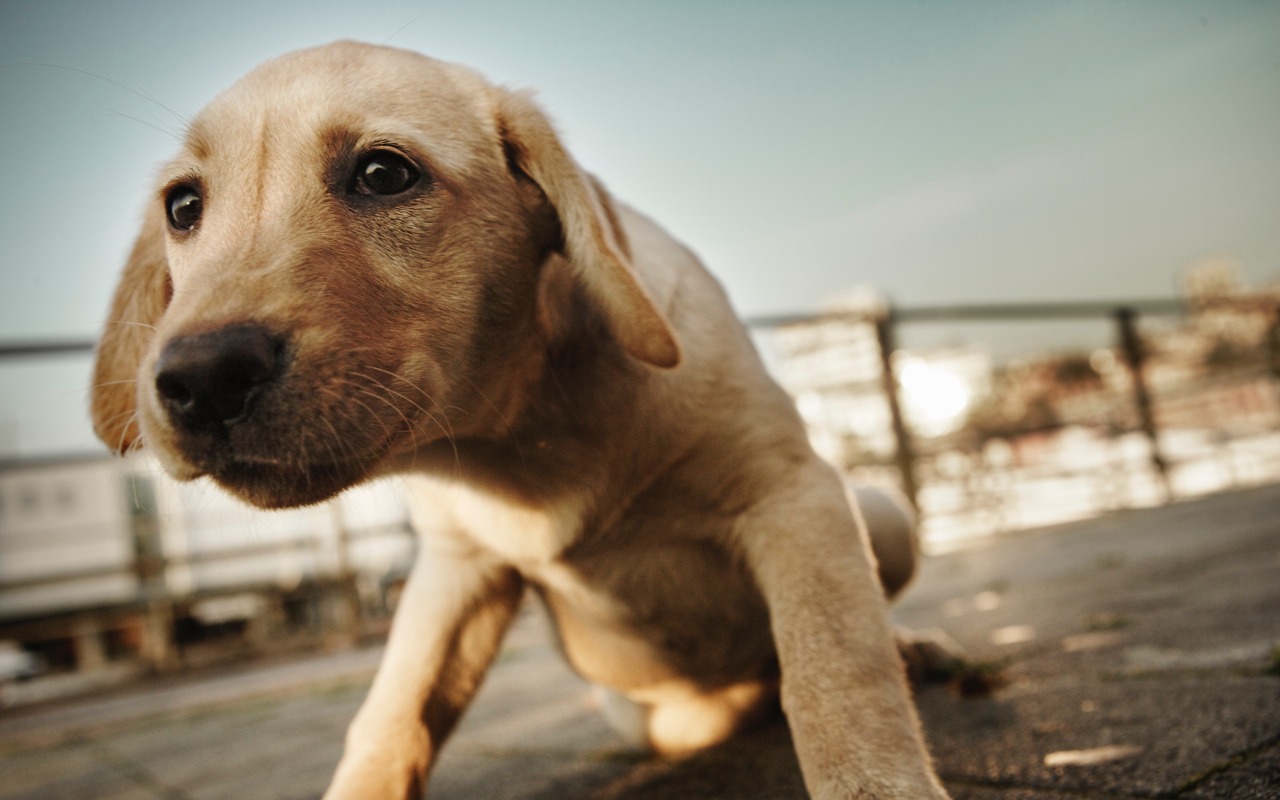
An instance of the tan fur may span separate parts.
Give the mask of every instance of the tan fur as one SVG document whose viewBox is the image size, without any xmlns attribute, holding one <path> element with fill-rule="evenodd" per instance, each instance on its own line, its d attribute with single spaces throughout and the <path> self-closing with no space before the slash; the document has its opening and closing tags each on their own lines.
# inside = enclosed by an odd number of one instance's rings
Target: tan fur
<svg viewBox="0 0 1280 800">
<path fill-rule="evenodd" d="M 906 516 L 876 513 L 868 540 L 836 474 L 815 457 L 789 399 L 768 377 L 719 286 L 690 253 L 647 219 L 616 201 L 566 153 L 549 122 L 527 96 L 492 86 L 469 70 L 398 50 L 341 42 L 269 61 L 213 102 L 195 122 L 182 151 L 166 169 L 116 296 L 99 351 L 92 413 L 100 436 L 116 450 L 144 443 L 178 479 L 206 475 L 257 506 L 284 507 L 320 501 L 371 476 L 403 473 L 423 543 L 370 695 L 353 723 L 327 799 L 418 797 L 439 749 L 486 671 L 526 585 L 536 590 L 553 616 L 565 655 L 580 673 L 634 706 L 652 745 L 673 752 L 716 743 L 759 716 L 780 693 L 810 792 L 818 798 L 944 798 L 930 767 L 890 633 L 872 545 L 892 568 L 884 574 L 892 595 L 913 572 L 914 546 Z M 175 423 L 155 387 L 159 354 L 175 340 L 252 323 L 287 338 L 287 368 L 256 396 L 251 411 L 220 438 Z M 357 156 L 380 146 L 394 146 L 431 176 L 431 186 L 394 201 L 362 204 L 342 188 Z M 204 188 L 205 212 L 191 233 L 169 231 L 163 207 L 166 188 L 194 180 Z"/>
</svg>

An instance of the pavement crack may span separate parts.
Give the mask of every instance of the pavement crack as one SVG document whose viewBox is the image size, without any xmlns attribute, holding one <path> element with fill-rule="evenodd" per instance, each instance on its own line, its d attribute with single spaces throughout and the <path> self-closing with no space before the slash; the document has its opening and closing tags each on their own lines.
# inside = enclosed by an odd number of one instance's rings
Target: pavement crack
<svg viewBox="0 0 1280 800">
<path fill-rule="evenodd" d="M 99 740 L 89 740 L 83 743 L 101 762 L 135 784 L 152 792 L 159 798 L 166 800 L 192 800 L 192 796 L 181 789 L 170 785 L 161 780 L 143 765 Z"/>
<path fill-rule="evenodd" d="M 957 786 L 975 789 L 988 789 L 1002 792 L 1007 790 L 1041 792 L 1059 796 L 1088 798 L 1094 800 L 1104 796 L 1118 800 L 1150 800 L 1153 796 L 1148 793 L 1119 792 L 1111 791 L 1104 795 L 1099 795 L 1095 787 L 1073 787 L 1035 781 L 1014 781 L 985 779 L 969 775 L 949 775 L 941 772 L 938 777 L 946 786 Z"/>
<path fill-rule="evenodd" d="M 1215 777 L 1231 770 L 1245 765 L 1265 752 L 1280 745 L 1280 733 L 1250 747 L 1236 754 L 1232 757 L 1190 778 L 1174 791 L 1161 797 L 1177 798 L 1190 791 L 1197 788 Z"/>
</svg>

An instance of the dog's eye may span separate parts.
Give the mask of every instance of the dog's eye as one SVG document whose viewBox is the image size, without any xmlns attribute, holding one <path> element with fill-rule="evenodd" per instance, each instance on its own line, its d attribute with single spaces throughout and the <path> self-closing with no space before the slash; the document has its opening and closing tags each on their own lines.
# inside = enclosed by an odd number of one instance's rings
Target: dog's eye
<svg viewBox="0 0 1280 800">
<path fill-rule="evenodd" d="M 201 217 L 203 208 L 203 199 L 198 190 L 188 185 L 180 185 L 170 190 L 166 197 L 166 203 L 169 222 L 174 229 L 180 231 L 190 231 L 197 225 Z"/>
<path fill-rule="evenodd" d="M 354 192 L 366 195 L 395 195 L 405 192 L 417 184 L 421 176 L 417 167 L 402 155 L 388 150 L 377 150 L 364 155 L 357 163 L 353 185 Z"/>
</svg>

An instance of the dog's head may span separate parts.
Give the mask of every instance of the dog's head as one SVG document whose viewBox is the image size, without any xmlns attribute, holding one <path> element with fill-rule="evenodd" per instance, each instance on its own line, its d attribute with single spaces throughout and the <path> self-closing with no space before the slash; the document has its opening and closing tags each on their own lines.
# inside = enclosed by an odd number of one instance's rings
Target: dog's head
<svg viewBox="0 0 1280 800">
<path fill-rule="evenodd" d="M 256 505 L 278 507 L 319 501 L 385 468 L 395 458 L 449 436 L 496 434 L 520 411 L 524 389 L 540 372 L 549 347 L 576 334 L 575 309 L 589 308 L 594 329 L 633 359 L 657 367 L 675 366 L 680 354 L 669 325 L 633 273 L 607 197 L 566 153 L 546 119 L 526 96 L 494 87 L 469 70 L 398 50 L 347 42 L 289 54 L 257 69 L 211 103 L 192 124 L 180 153 L 164 169 L 114 299 L 98 352 L 92 406 L 95 430 L 107 445 L 121 452 L 146 441 L 170 473 L 182 479 L 206 475 Z"/>
</svg>

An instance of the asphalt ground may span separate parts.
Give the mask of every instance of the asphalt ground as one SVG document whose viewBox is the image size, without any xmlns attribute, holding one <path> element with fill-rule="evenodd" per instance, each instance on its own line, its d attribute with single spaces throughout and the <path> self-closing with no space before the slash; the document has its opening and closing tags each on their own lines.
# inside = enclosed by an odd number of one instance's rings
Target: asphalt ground
<svg viewBox="0 0 1280 800">
<path fill-rule="evenodd" d="M 978 668 L 953 681 L 918 687 L 917 701 L 937 767 L 955 800 L 1060 800 L 1084 798 L 1280 799 L 1280 486 L 1269 486 L 1048 529 L 1002 536 L 926 560 L 918 579 L 895 609 L 895 622 L 910 629 L 941 629 L 962 645 Z M 344 728 L 363 697 L 379 655 L 376 648 L 268 662 L 141 683 L 96 696 L 0 712 L 0 800 L 74 799 L 119 800 L 246 798 L 317 798 L 339 757 Z M 626 746 L 599 718 L 587 687 L 564 667 L 551 645 L 541 613 L 531 606 L 522 614 L 479 697 L 450 743 L 428 787 L 432 800 L 553 800 L 781 799 L 806 797 L 786 729 L 779 721 L 714 750 L 680 761 L 660 761 Z"/>
</svg>

